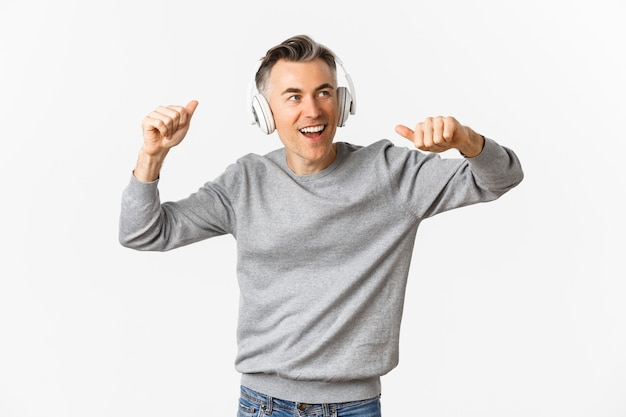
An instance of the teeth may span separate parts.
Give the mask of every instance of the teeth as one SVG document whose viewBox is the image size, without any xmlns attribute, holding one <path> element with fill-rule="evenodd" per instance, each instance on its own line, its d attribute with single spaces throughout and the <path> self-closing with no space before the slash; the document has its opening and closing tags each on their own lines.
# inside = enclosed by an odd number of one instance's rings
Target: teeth
<svg viewBox="0 0 626 417">
<path fill-rule="evenodd" d="M 307 127 L 300 130 L 303 133 L 314 133 L 322 131 L 324 128 L 325 127 L 321 125 L 319 126 Z"/>
</svg>

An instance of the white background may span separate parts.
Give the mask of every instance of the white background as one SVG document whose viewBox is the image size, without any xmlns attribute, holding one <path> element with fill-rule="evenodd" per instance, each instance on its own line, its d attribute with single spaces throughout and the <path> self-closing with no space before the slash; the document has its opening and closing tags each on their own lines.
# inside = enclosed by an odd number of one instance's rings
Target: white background
<svg viewBox="0 0 626 417">
<path fill-rule="evenodd" d="M 239 376 L 234 369 L 237 299 L 234 238 L 225 236 L 167 253 L 141 253 L 120 247 L 117 240 L 119 202 L 141 144 L 140 120 L 157 105 L 200 101 L 188 138 L 166 160 L 160 187 L 163 200 L 184 197 L 246 152 L 262 153 L 281 145 L 276 135 L 266 136 L 249 123 L 246 102 L 247 87 L 257 62 L 268 48 L 294 34 L 306 33 L 335 50 L 354 79 L 358 108 L 336 139 L 366 144 L 384 137 L 409 147 L 393 130 L 397 123 L 413 125 L 427 116 L 450 115 L 516 151 L 525 168 L 525 182 L 498 201 L 454 211 L 424 222 L 418 234 L 403 320 L 400 365 L 383 379 L 383 415 L 441 416 L 626 417 L 626 272 L 624 266 L 624 161 L 626 5 L 619 1 L 476 1 L 297 2 L 293 1 L 31 1 L 1 0 L 0 7 L 0 168 L 2 237 L 0 292 L 0 417 L 235 416 Z"/>
</svg>

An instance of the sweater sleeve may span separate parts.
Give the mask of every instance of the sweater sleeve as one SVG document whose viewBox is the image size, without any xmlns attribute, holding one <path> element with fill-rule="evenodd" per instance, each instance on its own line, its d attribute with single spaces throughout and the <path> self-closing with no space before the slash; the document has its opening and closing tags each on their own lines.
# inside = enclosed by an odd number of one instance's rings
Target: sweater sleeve
<svg viewBox="0 0 626 417">
<path fill-rule="evenodd" d="M 140 182 L 132 176 L 122 195 L 119 223 L 119 241 L 121 245 L 138 250 L 153 251 L 166 251 L 212 237 L 226 234 L 232 231 L 235 219 L 228 195 L 223 186 L 215 182 L 208 182 L 187 198 L 176 201 L 161 203 L 158 188 L 158 180 L 148 183 Z"/>
<path fill-rule="evenodd" d="M 524 176 L 521 164 L 515 153 L 511 150 L 498 144 L 493 139 L 485 138 L 485 145 L 482 152 L 474 158 L 465 158 L 469 163 L 474 177 L 479 185 L 483 188 L 497 194 L 496 198 L 502 195 L 516 186 L 522 181 Z"/>
<path fill-rule="evenodd" d="M 523 178 L 523 171 L 519 160 L 513 151 L 500 145 L 492 139 L 486 138 L 484 148 L 480 154 L 472 158 L 444 158 L 435 153 L 423 153 L 417 150 L 402 149 L 389 149 L 387 157 L 393 183 L 398 189 L 398 195 L 405 201 L 413 214 L 422 219 L 453 209 L 473 204 L 495 200 L 519 184 Z"/>
</svg>

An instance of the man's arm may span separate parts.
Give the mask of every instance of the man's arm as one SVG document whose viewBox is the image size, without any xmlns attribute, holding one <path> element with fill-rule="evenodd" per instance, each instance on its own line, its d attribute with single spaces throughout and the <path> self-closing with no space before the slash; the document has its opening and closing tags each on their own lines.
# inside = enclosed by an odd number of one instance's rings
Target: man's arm
<svg viewBox="0 0 626 417">
<path fill-rule="evenodd" d="M 406 191 L 409 196 L 417 194 L 420 198 L 414 202 L 416 211 L 420 217 L 429 217 L 448 210 L 477 203 L 495 200 L 521 182 L 524 176 L 520 161 L 513 151 L 477 133 L 470 128 L 462 125 L 453 117 L 437 117 L 428 119 L 417 124 L 414 130 L 402 125 L 396 126 L 396 132 L 412 142 L 418 150 L 432 153 L 421 158 L 421 162 L 413 164 L 401 164 L 401 183 L 399 187 L 408 187 Z M 466 158 L 440 158 L 436 154 L 455 148 Z M 416 159 L 419 152 L 410 152 L 409 154 Z"/>
<path fill-rule="evenodd" d="M 177 228 L 163 226 L 169 221 L 164 214 L 160 201 L 156 181 L 159 177 L 162 165 L 170 149 L 180 143 L 184 138 L 189 128 L 191 118 L 197 106 L 198 101 L 191 101 L 184 107 L 178 106 L 158 107 L 147 115 L 142 121 L 143 141 L 133 173 L 133 177 L 123 192 L 119 228 L 119 240 L 123 246 L 147 250 L 167 250 L 178 245 L 187 238 L 189 231 L 180 226 L 180 220 Z M 168 236 L 164 236 L 163 230 L 168 230 Z"/>
</svg>

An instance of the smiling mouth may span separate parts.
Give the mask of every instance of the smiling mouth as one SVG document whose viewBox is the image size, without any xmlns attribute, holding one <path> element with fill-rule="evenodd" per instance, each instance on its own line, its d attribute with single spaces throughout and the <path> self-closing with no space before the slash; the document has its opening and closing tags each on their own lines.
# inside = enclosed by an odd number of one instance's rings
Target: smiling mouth
<svg viewBox="0 0 626 417">
<path fill-rule="evenodd" d="M 303 128 L 299 130 L 302 134 L 318 134 L 322 132 L 325 128 L 325 125 L 318 125 L 316 126 L 311 126 Z"/>
</svg>

